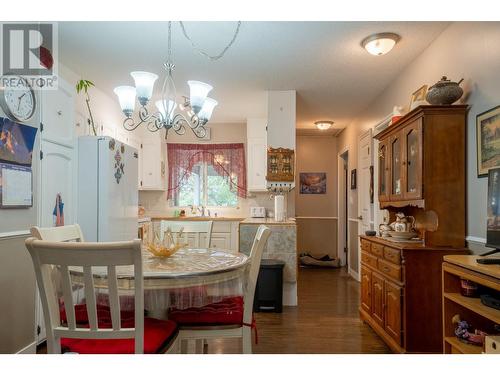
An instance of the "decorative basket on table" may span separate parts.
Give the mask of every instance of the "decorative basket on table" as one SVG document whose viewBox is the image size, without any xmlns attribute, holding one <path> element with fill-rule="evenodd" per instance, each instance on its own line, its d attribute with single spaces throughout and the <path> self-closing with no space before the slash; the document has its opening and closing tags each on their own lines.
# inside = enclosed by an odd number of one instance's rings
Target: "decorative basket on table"
<svg viewBox="0 0 500 375">
<path fill-rule="evenodd" d="M 146 248 L 152 255 L 156 257 L 160 257 L 164 258 L 169 257 L 176 253 L 178 250 L 188 246 L 188 244 L 182 241 L 183 228 L 180 229 L 176 236 L 176 239 L 174 240 L 172 232 L 169 227 L 163 234 L 163 239 L 161 239 L 159 233 L 155 231 L 153 241 L 147 244 Z"/>
</svg>

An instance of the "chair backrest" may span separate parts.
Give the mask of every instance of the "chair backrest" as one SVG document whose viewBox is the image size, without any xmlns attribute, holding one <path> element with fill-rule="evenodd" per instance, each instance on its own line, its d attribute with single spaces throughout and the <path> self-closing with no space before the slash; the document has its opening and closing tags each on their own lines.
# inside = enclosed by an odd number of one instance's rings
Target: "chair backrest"
<svg viewBox="0 0 500 375">
<path fill-rule="evenodd" d="M 189 245 L 194 247 L 209 248 L 211 245 L 211 238 L 213 221 L 192 221 L 174 220 L 170 221 L 162 220 L 160 223 L 160 238 L 163 239 L 164 233 L 169 227 L 172 233 L 177 234 L 183 227 L 183 239 L 188 242 L 191 238 L 195 241 Z"/>
<path fill-rule="evenodd" d="M 250 262 L 245 285 L 244 298 L 244 308 L 243 323 L 252 324 L 252 319 L 253 305 L 255 290 L 260 268 L 260 265 L 264 248 L 271 233 L 271 231 L 266 225 L 259 225 L 249 256 Z"/>
<path fill-rule="evenodd" d="M 25 242 L 33 262 L 43 310 L 47 334 L 47 345 L 49 353 L 61 353 L 60 337 L 90 339 L 135 338 L 135 353 L 143 353 L 144 327 L 144 295 L 141 244 L 140 240 L 101 243 L 87 242 L 57 242 L 40 240 L 30 237 Z M 135 305 L 135 328 L 122 328 L 121 323 L 116 266 L 129 266 L 134 265 Z M 96 297 L 94 286 L 93 267 L 107 267 L 107 275 L 112 328 L 98 328 Z M 77 328 L 71 282 L 70 267 L 83 267 L 83 283 L 89 324 L 89 328 Z M 59 305 L 58 299 L 51 278 L 51 270 L 54 266 L 59 269 L 61 282 L 62 298 L 67 318 L 67 327 L 61 324 Z"/>
<path fill-rule="evenodd" d="M 31 235 L 36 238 L 40 240 L 58 242 L 84 242 L 83 234 L 79 225 L 75 223 L 74 225 L 70 225 L 55 227 L 50 227 L 42 228 L 35 226 L 30 229 Z"/>
</svg>

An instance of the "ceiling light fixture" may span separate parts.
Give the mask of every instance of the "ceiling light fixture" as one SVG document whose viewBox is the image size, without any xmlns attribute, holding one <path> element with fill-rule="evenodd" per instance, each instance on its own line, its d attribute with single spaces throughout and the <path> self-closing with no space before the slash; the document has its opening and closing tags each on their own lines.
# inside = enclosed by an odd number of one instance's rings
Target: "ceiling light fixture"
<svg viewBox="0 0 500 375">
<path fill-rule="evenodd" d="M 364 39 L 361 43 L 362 47 L 366 49 L 370 54 L 378 56 L 386 54 L 392 50 L 395 45 L 401 38 L 398 34 L 392 33 L 379 33 L 371 35 Z"/>
<path fill-rule="evenodd" d="M 141 71 L 136 71 L 130 73 L 135 82 L 135 86 L 120 86 L 115 88 L 114 92 L 118 97 L 120 106 L 126 118 L 123 122 L 123 127 L 130 132 L 145 122 L 149 131 L 154 132 L 164 128 L 166 131 L 165 138 L 167 138 L 168 132 L 171 128 L 179 135 L 184 135 L 188 126 L 198 138 L 204 138 L 206 134 L 205 124 L 210 120 L 213 111 L 218 102 L 207 96 L 213 87 L 208 84 L 198 81 L 188 81 L 190 92 L 190 97 L 185 97 L 179 106 L 176 101 L 176 89 L 172 75 L 175 66 L 172 61 L 171 34 L 172 21 L 168 21 L 168 57 L 164 67 L 167 73 L 164 79 L 160 97 L 155 103 L 156 111 L 150 114 L 147 108 L 149 102 L 153 95 L 153 88 L 158 76 L 152 73 Z M 234 37 L 224 51 L 211 60 L 219 59 L 233 43 L 238 33 L 241 22 L 239 22 Z M 139 122 L 136 122 L 132 117 L 135 107 L 136 97 L 141 106 L 138 111 Z M 186 113 L 173 113 L 177 107 Z M 184 34 L 184 26 L 182 26 Z"/>
<path fill-rule="evenodd" d="M 327 130 L 335 123 L 332 121 L 316 121 L 315 123 L 316 127 L 320 130 Z"/>
</svg>

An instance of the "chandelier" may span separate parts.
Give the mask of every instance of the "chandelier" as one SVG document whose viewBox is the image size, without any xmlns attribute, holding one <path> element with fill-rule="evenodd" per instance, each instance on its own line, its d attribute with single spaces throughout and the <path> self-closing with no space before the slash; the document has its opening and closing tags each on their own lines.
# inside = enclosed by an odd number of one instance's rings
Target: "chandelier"
<svg viewBox="0 0 500 375">
<path fill-rule="evenodd" d="M 213 87 L 206 83 L 191 80 L 187 82 L 190 89 L 190 97 L 184 97 L 182 104 L 177 105 L 176 98 L 176 89 L 172 74 L 175 67 L 172 61 L 171 34 L 172 21 L 168 21 L 168 49 L 167 62 L 163 64 L 166 72 L 161 91 L 160 99 L 155 102 L 155 111 L 151 113 L 147 107 L 152 97 L 155 81 L 159 78 L 156 74 L 143 71 L 135 71 L 130 73 L 135 82 L 135 86 L 120 86 L 115 88 L 114 92 L 118 97 L 120 106 L 125 116 L 123 127 L 129 131 L 133 131 L 141 125 L 146 124 L 148 130 L 154 132 L 164 129 L 166 130 L 165 139 L 170 129 L 180 135 L 185 134 L 186 128 L 190 128 L 197 138 L 202 138 L 206 137 L 206 125 L 210 119 L 214 109 L 219 102 L 207 96 Z M 212 60 L 216 60 L 222 57 L 227 50 L 234 42 L 239 31 L 241 22 L 239 22 L 236 31 L 231 41 L 220 54 L 214 57 L 199 50 L 197 51 Z M 135 108 L 136 97 L 140 105 L 138 112 L 138 121 L 134 120 L 133 116 Z M 197 48 L 187 34 L 184 26 L 181 21 L 181 26 L 185 37 L 190 41 L 194 48 Z M 175 112 L 178 106 L 182 112 Z"/>
</svg>

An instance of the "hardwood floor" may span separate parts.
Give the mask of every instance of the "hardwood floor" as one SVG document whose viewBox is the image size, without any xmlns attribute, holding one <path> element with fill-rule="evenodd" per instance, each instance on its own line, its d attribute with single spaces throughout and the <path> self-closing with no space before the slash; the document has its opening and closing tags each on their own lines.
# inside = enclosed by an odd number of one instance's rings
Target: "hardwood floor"
<svg viewBox="0 0 500 375">
<path fill-rule="evenodd" d="M 360 321 L 358 310 L 360 295 L 360 284 L 347 275 L 344 269 L 327 270 L 321 269 L 299 269 L 298 293 L 299 307 L 284 307 L 282 314 L 272 313 L 256 313 L 259 343 L 253 346 L 253 352 L 257 354 L 289 354 L 316 353 L 320 354 L 331 353 L 390 353 L 389 349 L 370 327 Z M 208 340 L 208 353 L 214 354 L 221 353 L 241 353 L 241 345 L 238 339 Z M 43 345 L 37 353 L 47 353 Z"/>
<path fill-rule="evenodd" d="M 253 346 L 253 352 L 263 354 L 310 353 L 390 353 L 389 349 L 370 327 L 360 321 L 358 310 L 360 295 L 360 284 L 348 276 L 345 270 L 341 269 L 332 270 L 316 269 L 300 269 L 299 274 L 298 293 L 299 307 L 284 307 L 283 313 L 256 313 L 259 343 Z M 241 344 L 235 339 L 225 339 L 208 341 L 208 353 L 241 353 Z"/>
</svg>

